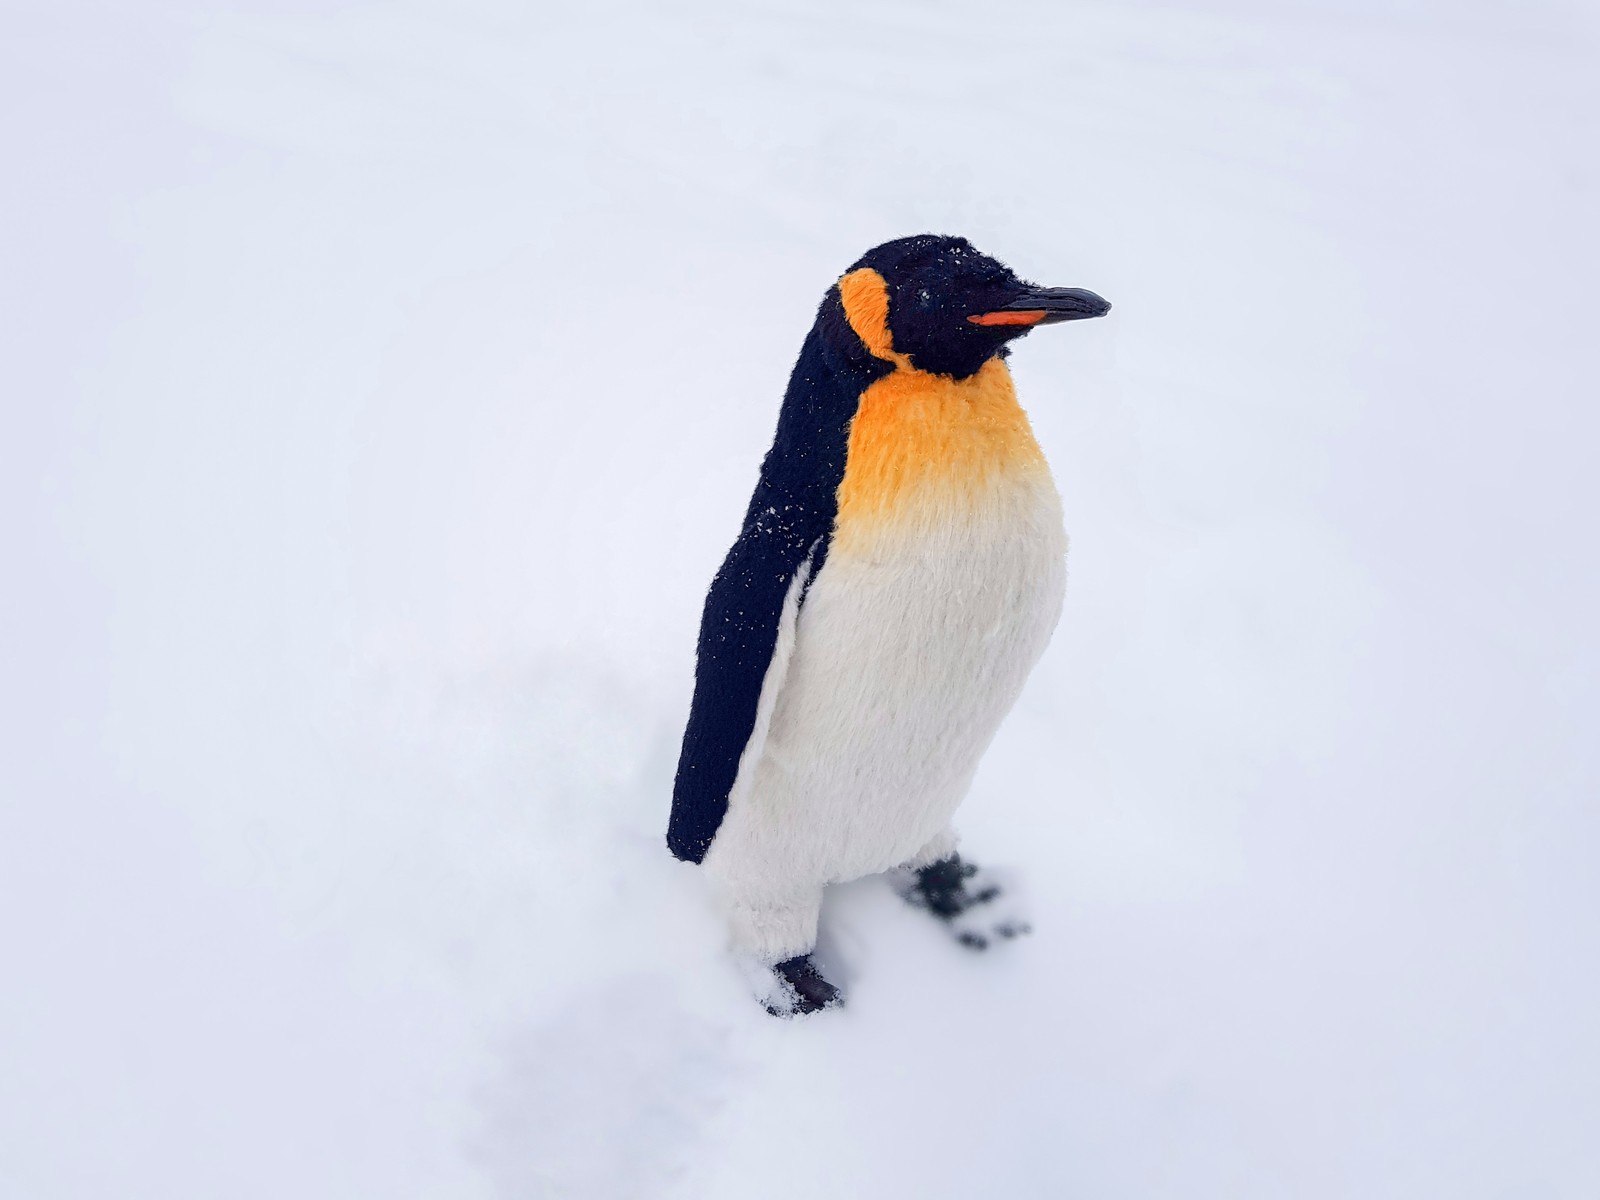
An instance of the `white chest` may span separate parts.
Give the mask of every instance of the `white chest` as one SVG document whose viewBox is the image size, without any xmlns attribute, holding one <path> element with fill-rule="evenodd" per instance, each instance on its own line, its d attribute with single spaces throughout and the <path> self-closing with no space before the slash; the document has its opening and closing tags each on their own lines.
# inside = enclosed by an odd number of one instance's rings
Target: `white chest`
<svg viewBox="0 0 1600 1200">
<path fill-rule="evenodd" d="M 797 613 L 790 656 L 772 695 L 760 745 L 750 747 L 708 866 L 827 882 L 877 872 L 906 861 L 946 828 L 999 724 L 1013 704 L 1058 619 L 1064 590 L 1066 541 L 1056 492 L 1045 472 L 995 481 L 958 513 L 931 508 L 872 537 L 839 539 Z"/>
</svg>

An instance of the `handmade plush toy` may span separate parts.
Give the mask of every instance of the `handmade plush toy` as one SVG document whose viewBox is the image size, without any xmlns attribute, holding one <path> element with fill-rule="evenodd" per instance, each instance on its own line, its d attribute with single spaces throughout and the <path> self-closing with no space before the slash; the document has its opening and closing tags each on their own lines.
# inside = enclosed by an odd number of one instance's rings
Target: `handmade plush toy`
<svg viewBox="0 0 1600 1200">
<path fill-rule="evenodd" d="M 728 909 L 735 947 L 765 972 L 768 1009 L 781 1014 L 815 1011 L 841 999 L 811 960 L 824 886 L 904 866 L 908 897 L 951 922 L 988 904 L 996 890 L 973 887 L 950 824 L 984 752 L 1048 640 L 1062 607 L 1066 543 L 1058 495 L 1004 363 L 1008 343 L 1038 325 L 1102 316 L 1110 304 L 1081 288 L 1035 288 L 961 238 L 921 235 L 888 242 L 867 253 L 827 293 L 800 353 L 741 533 L 712 582 L 701 625 L 694 696 L 677 774 L 667 843 L 677 857 L 702 864 Z M 969 922 L 964 941 L 985 944 Z"/>
</svg>

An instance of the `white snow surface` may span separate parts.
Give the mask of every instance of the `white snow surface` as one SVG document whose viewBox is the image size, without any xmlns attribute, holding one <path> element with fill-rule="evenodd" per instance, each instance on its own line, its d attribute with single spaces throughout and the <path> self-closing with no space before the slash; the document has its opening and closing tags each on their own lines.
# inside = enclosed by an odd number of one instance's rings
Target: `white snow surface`
<svg viewBox="0 0 1600 1200">
<path fill-rule="evenodd" d="M 1589 1200 L 1600 1194 L 1600 796 L 1596 615 L 1599 57 L 1592 15 L 1545 0 L 1074 2 L 375 3 L 10 0 L 0 41 L 0 707 L 0 1194 L 9 1199 L 962 1197 Z M 1109 319 L 1036 332 L 1017 347 L 1014 375 L 1061 486 L 1073 545 L 1065 619 L 960 817 L 970 855 L 1025 882 L 1034 935 L 972 956 L 874 879 L 834 890 L 822 919 L 849 1008 L 785 1024 L 749 1002 L 695 871 L 662 843 L 703 589 L 735 532 L 795 354 L 824 288 L 869 245 L 924 230 L 961 233 L 1039 283 L 1091 287 L 1116 304 Z"/>
</svg>

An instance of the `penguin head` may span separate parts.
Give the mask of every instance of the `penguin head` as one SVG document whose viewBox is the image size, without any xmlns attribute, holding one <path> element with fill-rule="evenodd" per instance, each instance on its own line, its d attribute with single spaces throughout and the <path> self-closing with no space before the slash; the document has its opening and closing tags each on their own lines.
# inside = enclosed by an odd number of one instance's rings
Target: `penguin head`
<svg viewBox="0 0 1600 1200">
<path fill-rule="evenodd" d="M 891 240 L 865 253 L 840 280 L 836 290 L 850 331 L 838 336 L 856 339 L 870 354 L 899 366 L 960 379 L 971 376 L 1012 341 L 1038 326 L 1105 315 L 1111 305 L 1093 293 L 1079 288 L 1041 288 L 1020 279 L 1004 264 L 982 253 L 963 238 L 926 234 Z"/>
</svg>

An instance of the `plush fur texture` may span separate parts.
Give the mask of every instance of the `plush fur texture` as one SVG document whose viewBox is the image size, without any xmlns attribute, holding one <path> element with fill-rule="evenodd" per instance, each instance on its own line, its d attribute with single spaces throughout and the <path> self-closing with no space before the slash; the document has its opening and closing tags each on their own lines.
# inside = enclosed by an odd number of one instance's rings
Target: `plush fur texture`
<svg viewBox="0 0 1600 1200">
<path fill-rule="evenodd" d="M 772 962 L 811 949 L 823 886 L 905 864 L 935 861 L 955 849 L 949 823 L 988 744 L 1013 703 L 1058 619 L 1064 584 L 1065 537 L 1056 493 L 1031 435 L 1015 402 L 1002 362 L 966 382 L 931 375 L 909 383 L 890 376 L 868 391 L 851 445 L 832 551 L 797 612 L 793 649 L 776 680 L 759 753 L 748 755 L 704 867 L 728 899 L 737 944 Z M 972 426 L 961 444 L 972 453 L 929 460 L 908 449 L 932 424 L 958 422 L 963 413 Z M 898 439 L 862 420 L 876 406 L 878 388 L 906 437 Z M 1008 437 L 988 438 L 993 413 L 1008 401 L 1013 415 Z"/>
<path fill-rule="evenodd" d="M 826 560 L 837 504 L 837 489 L 844 472 L 848 432 L 864 389 L 894 368 L 867 353 L 848 326 L 837 286 L 827 294 L 793 371 L 772 447 L 766 457 L 739 536 L 711 584 L 701 624 L 693 702 L 678 767 L 667 840 L 673 854 L 688 861 L 701 862 L 722 821 L 729 793 L 754 728 L 761 691 L 773 660 L 781 617 L 794 577 L 809 557 L 813 577 Z"/>
<path fill-rule="evenodd" d="M 888 306 L 886 326 L 892 330 L 894 353 L 902 355 L 918 370 L 962 379 L 974 373 L 995 355 L 1004 353 L 1008 343 L 1027 332 L 1028 326 L 986 326 L 970 323 L 968 316 L 1001 309 L 1032 289 L 1003 264 L 979 252 L 967 240 L 926 234 L 894 240 L 871 250 L 852 267 L 851 274 L 867 268 L 883 280 Z"/>
<path fill-rule="evenodd" d="M 772 715 L 787 676 L 788 665 L 792 655 L 801 600 L 810 580 L 812 558 L 808 558 L 791 580 L 780 615 L 772 656 L 762 684 L 751 732 L 739 760 L 738 770 L 726 801 L 730 807 L 747 795 L 755 777 L 755 767 L 764 753 Z"/>
<path fill-rule="evenodd" d="M 736 946 L 769 965 L 812 949 L 823 886 L 901 865 L 920 866 L 950 857 L 957 843 L 950 823 L 981 757 L 1054 628 L 1063 598 L 1065 542 L 1057 493 L 1002 360 L 1004 345 L 1029 327 L 974 324 L 967 317 L 1003 308 L 1032 288 L 961 239 L 918 236 L 871 250 L 828 294 L 800 356 L 741 536 L 713 582 L 702 624 L 694 703 L 680 761 L 668 841 L 675 854 L 702 863 L 726 902 Z"/>
</svg>

